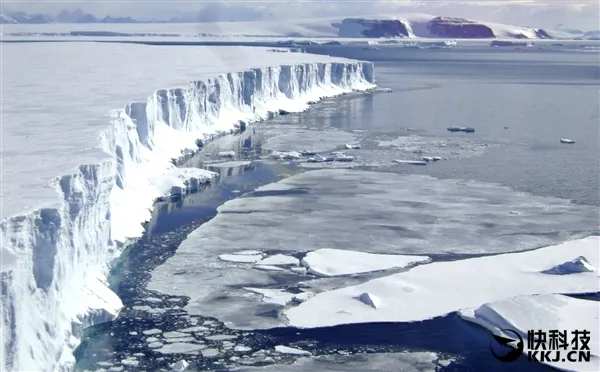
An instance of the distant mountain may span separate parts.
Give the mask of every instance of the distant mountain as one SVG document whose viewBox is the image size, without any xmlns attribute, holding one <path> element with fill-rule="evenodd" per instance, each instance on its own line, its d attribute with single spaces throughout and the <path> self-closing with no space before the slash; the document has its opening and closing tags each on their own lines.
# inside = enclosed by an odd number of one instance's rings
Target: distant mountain
<svg viewBox="0 0 600 372">
<path fill-rule="evenodd" d="M 15 21 L 15 23 L 28 24 L 35 24 L 54 23 L 53 19 L 49 16 L 44 14 L 35 14 L 31 15 L 24 12 L 13 12 L 3 16 L 3 18 L 7 16 Z"/>
<path fill-rule="evenodd" d="M 16 20 L 6 15 L 2 14 L 0 14 L 0 24 L 14 24 L 18 23 Z"/>
<path fill-rule="evenodd" d="M 73 11 L 63 10 L 55 16 L 53 16 L 42 14 L 35 14 L 31 15 L 24 12 L 10 12 L 5 15 L 1 15 L 0 20 L 3 24 L 17 23 L 22 24 L 34 24 L 57 23 L 137 23 L 139 22 L 130 17 L 117 17 L 107 16 L 100 19 L 91 14 L 83 12 L 80 8 Z"/>
</svg>

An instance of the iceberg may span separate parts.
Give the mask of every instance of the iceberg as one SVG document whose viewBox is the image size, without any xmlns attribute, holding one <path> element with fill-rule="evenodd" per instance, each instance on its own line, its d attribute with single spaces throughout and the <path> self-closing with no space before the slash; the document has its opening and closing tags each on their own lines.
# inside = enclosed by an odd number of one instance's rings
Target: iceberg
<svg viewBox="0 0 600 372">
<path fill-rule="evenodd" d="M 3 96 L 2 202 L 1 239 L 2 255 L 8 258 L 2 265 L 2 341 L 0 352 L 1 370 L 72 370 L 74 362 L 73 350 L 78 345 L 82 328 L 116 316 L 121 303 L 105 284 L 110 262 L 120 254 L 124 246 L 143 233 L 143 222 L 149 220 L 154 200 L 170 192 L 173 186 L 183 187 L 187 181 L 175 168 L 174 161 L 197 150 L 198 144 L 235 129 L 239 122 L 252 123 L 282 109 L 289 112 L 304 111 L 311 101 L 348 92 L 374 88 L 373 63 L 299 53 L 270 53 L 264 48 L 224 47 L 156 47 L 140 45 L 90 43 L 22 44 L 3 45 L 3 89 L 16 93 Z M 173 182 L 162 182 L 170 175 Z"/>
<path fill-rule="evenodd" d="M 453 262 L 439 262 L 418 266 L 408 271 L 371 280 L 363 284 L 320 293 L 297 306 L 289 309 L 284 312 L 291 326 L 302 328 L 323 327 L 344 324 L 375 322 L 414 322 L 441 316 L 467 308 L 480 306 L 486 303 L 503 300 L 514 296 L 540 294 L 597 292 L 600 284 L 597 272 L 584 272 L 568 275 L 549 275 L 542 272 L 568 260 L 574 255 L 584 256 L 597 265 L 600 260 L 600 235 L 584 238 L 530 251 L 467 259 Z M 375 310 L 355 298 L 364 297 L 366 292 L 369 298 L 382 299 Z"/>
</svg>

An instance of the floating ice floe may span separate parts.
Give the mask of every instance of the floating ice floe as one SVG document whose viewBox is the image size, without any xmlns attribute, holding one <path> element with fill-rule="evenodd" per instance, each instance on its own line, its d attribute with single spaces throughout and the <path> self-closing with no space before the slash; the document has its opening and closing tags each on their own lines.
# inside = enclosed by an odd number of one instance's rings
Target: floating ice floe
<svg viewBox="0 0 600 372">
<path fill-rule="evenodd" d="M 218 356 L 219 355 L 219 351 L 220 350 L 211 348 L 212 349 L 205 349 L 201 351 L 202 356 L 206 358 L 213 358 Z"/>
<path fill-rule="evenodd" d="M 257 263 L 259 265 L 285 266 L 297 266 L 301 263 L 296 257 L 279 254 L 275 254 L 277 255 L 270 256 Z"/>
<path fill-rule="evenodd" d="M 231 158 L 235 157 L 236 153 L 233 151 L 221 151 L 217 153 L 217 156 L 220 157 Z"/>
<path fill-rule="evenodd" d="M 245 250 L 241 251 L 232 253 L 234 255 L 251 255 L 249 256 L 256 255 L 262 255 L 262 252 L 258 250 Z"/>
<path fill-rule="evenodd" d="M 178 332 L 189 333 L 195 333 L 204 332 L 209 330 L 209 328 L 202 326 L 192 326 L 194 327 L 185 328 L 178 331 Z"/>
<path fill-rule="evenodd" d="M 360 149 L 361 147 L 361 145 L 359 144 L 347 144 L 344 146 L 348 149 Z"/>
<path fill-rule="evenodd" d="M 395 321 L 400 322 L 418 321 L 444 315 L 461 309 L 480 306 L 486 303 L 521 295 L 557 293 L 578 293 L 597 292 L 600 284 L 598 274 L 594 272 L 584 272 L 568 275 L 549 275 L 541 273 L 562 263 L 575 255 L 583 255 L 596 264 L 600 261 L 600 236 L 591 236 L 586 238 L 525 252 L 475 258 L 449 262 L 437 262 L 416 267 L 411 270 L 371 280 L 363 284 L 320 293 L 298 306 L 284 311 L 291 326 L 302 327 L 319 327 L 350 323 Z M 382 299 L 380 305 L 375 312 L 354 299 L 365 292 Z"/>
<path fill-rule="evenodd" d="M 228 201 L 220 207 L 217 216 L 187 236 L 173 256 L 153 271 L 147 289 L 174 296 L 188 296 L 190 300 L 185 308 L 188 314 L 219 318 L 240 329 L 262 329 L 285 325 L 282 318 L 257 316 L 265 308 L 261 296 L 251 294 L 242 287 L 277 287 L 272 273 L 252 269 L 252 264 L 224 264 L 217 259 L 220 254 L 248 250 L 264 251 L 266 247 L 288 255 L 306 253 L 312 247 L 358 247 L 368 253 L 415 255 L 420 256 L 454 254 L 482 255 L 532 249 L 579 237 L 583 231 L 593 231 L 598 228 L 598 208 L 572 203 L 566 200 L 517 192 L 507 187 L 482 182 L 439 179 L 427 176 L 356 170 L 325 169 L 305 172 L 257 189 L 258 194 Z M 314 280 L 299 273 L 299 278 L 290 274 L 290 279 L 305 279 L 315 291 L 330 289 L 323 284 L 328 280 Z M 593 256 L 574 251 L 540 271 L 583 255 L 594 265 Z M 381 313 L 389 303 L 387 297 L 366 289 L 349 296 L 371 291 L 384 301 L 376 313 Z M 371 310 L 351 297 L 352 304 Z M 434 272 L 428 280 L 440 279 Z M 311 218 L 297 218 L 308 213 Z M 508 214 L 517 209 L 520 215 Z M 344 278 L 337 282 L 353 280 Z M 470 277 L 477 284 L 478 278 Z"/>
<path fill-rule="evenodd" d="M 145 335 L 154 335 L 162 333 L 162 330 L 158 329 L 149 329 L 151 330 L 146 330 L 142 332 Z"/>
<path fill-rule="evenodd" d="M 241 167 L 246 166 L 252 164 L 252 162 L 250 161 L 220 161 L 222 162 L 217 162 L 205 163 L 208 167 L 213 168 L 228 168 Z"/>
<path fill-rule="evenodd" d="M 416 165 L 427 165 L 427 162 L 425 161 L 411 160 L 399 160 L 395 159 L 392 161 L 399 164 Z"/>
<path fill-rule="evenodd" d="M 270 155 L 271 158 L 273 158 L 281 160 L 294 160 L 302 158 L 302 154 L 300 152 L 294 151 L 287 152 L 277 151 L 273 151 Z"/>
<path fill-rule="evenodd" d="M 170 365 L 170 366 L 173 370 L 178 372 L 182 372 L 188 368 L 189 364 L 186 360 L 181 360 L 177 362 Z"/>
<path fill-rule="evenodd" d="M 178 338 L 190 336 L 185 333 L 180 332 L 176 331 L 171 331 L 173 332 L 165 332 L 163 333 L 163 337 L 168 338 Z"/>
<path fill-rule="evenodd" d="M 221 341 L 237 339 L 239 337 L 235 335 L 219 334 L 221 335 L 214 335 L 203 337 L 207 340 L 214 341 Z"/>
<path fill-rule="evenodd" d="M 564 139 L 560 139 L 560 142 L 564 144 L 574 144 L 575 142 L 575 141 L 570 139 L 566 139 L 562 138 Z"/>
<path fill-rule="evenodd" d="M 352 156 L 347 155 L 343 154 L 337 154 L 334 159 L 335 161 L 342 162 L 350 162 L 354 161 L 354 157 Z"/>
<path fill-rule="evenodd" d="M 591 357 L 589 362 L 571 362 L 567 360 L 547 361 L 540 361 L 559 370 L 578 371 L 600 371 L 600 322 L 598 316 L 600 309 L 599 301 L 578 299 L 556 294 L 520 296 L 483 304 L 479 307 L 460 310 L 459 315 L 464 319 L 480 325 L 497 334 L 507 337 L 514 338 L 514 334 L 502 332 L 506 329 L 511 329 L 520 334 L 524 341 L 524 351 L 526 355 L 530 350 L 527 340 L 528 330 L 540 331 L 548 335 L 551 330 L 568 333 L 566 343 L 572 345 L 572 331 L 589 331 L 589 348 Z M 567 356 L 570 351 L 574 351 L 578 354 L 583 348 L 576 349 L 569 346 L 563 353 L 563 357 Z M 553 360 L 556 356 L 553 350 L 549 358 Z M 542 350 L 552 350 L 551 346 Z"/>
<path fill-rule="evenodd" d="M 365 273 L 396 268 L 402 268 L 419 263 L 429 262 L 430 258 L 426 256 L 413 256 L 380 254 L 376 254 L 347 250 L 323 248 L 308 253 L 302 260 L 302 264 L 307 267 L 309 272 L 316 275 L 327 277 L 348 275 Z"/>
<path fill-rule="evenodd" d="M 252 351 L 252 348 L 249 347 L 244 345 L 238 345 L 234 347 L 234 352 L 236 353 L 243 354 L 248 353 Z"/>
<path fill-rule="evenodd" d="M 263 256 L 261 255 L 254 255 L 232 254 L 223 254 L 219 256 L 220 260 L 228 262 L 241 263 L 253 263 L 257 262 L 261 260 Z"/>
<path fill-rule="evenodd" d="M 284 354 L 296 355 L 307 356 L 309 356 L 313 354 L 308 351 L 307 351 L 295 348 L 289 347 L 282 345 L 279 345 L 275 346 L 275 350 L 279 353 Z"/>
<path fill-rule="evenodd" d="M 258 264 L 253 266 L 254 269 L 264 271 L 269 271 L 278 272 L 287 271 L 281 267 L 272 265 L 264 265 Z"/>
<path fill-rule="evenodd" d="M 258 294 L 262 295 L 263 302 L 277 305 L 284 306 L 291 301 L 294 296 L 294 294 L 285 291 L 281 289 L 259 288 L 244 287 L 244 289 Z"/>
</svg>

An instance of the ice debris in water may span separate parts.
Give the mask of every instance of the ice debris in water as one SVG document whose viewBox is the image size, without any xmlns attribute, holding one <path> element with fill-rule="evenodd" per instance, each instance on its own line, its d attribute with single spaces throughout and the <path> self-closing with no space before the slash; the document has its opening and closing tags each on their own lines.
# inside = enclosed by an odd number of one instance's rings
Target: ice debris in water
<svg viewBox="0 0 600 372">
<path fill-rule="evenodd" d="M 459 132 L 459 131 L 467 133 L 472 133 L 476 130 L 474 128 L 468 127 L 451 126 L 446 129 L 451 132 Z"/>
<path fill-rule="evenodd" d="M 162 330 L 158 329 L 154 328 L 156 329 L 152 329 L 141 332 L 145 335 L 153 335 L 162 333 Z"/>
<path fill-rule="evenodd" d="M 275 254 L 277 255 L 270 256 L 257 263 L 260 265 L 285 266 L 299 266 L 299 260 L 293 256 L 289 256 L 280 254 Z"/>
<path fill-rule="evenodd" d="M 233 151 L 220 151 L 222 152 L 218 152 L 217 156 L 222 157 L 231 158 L 235 156 L 235 152 Z"/>
<path fill-rule="evenodd" d="M 234 352 L 239 353 L 247 353 L 252 351 L 252 348 L 249 347 L 244 345 L 238 345 L 234 347 Z"/>
<path fill-rule="evenodd" d="M 293 348 L 282 345 L 278 345 L 274 347 L 276 348 L 275 349 L 278 353 L 285 354 L 296 355 L 309 356 L 313 355 L 308 351 L 302 350 L 301 349 Z"/>
<path fill-rule="evenodd" d="M 361 147 L 361 145 L 359 144 L 347 144 L 344 146 L 348 149 L 360 149 Z"/>
<path fill-rule="evenodd" d="M 581 273 L 586 272 L 595 272 L 596 270 L 584 256 L 580 256 L 572 260 L 553 267 L 547 270 L 541 271 L 545 274 L 556 275 L 565 275 Z"/>
<path fill-rule="evenodd" d="M 172 364 L 171 363 L 171 368 L 175 371 L 180 372 L 184 371 L 189 365 L 189 363 L 185 360 L 181 360 L 177 362 Z"/>
<path fill-rule="evenodd" d="M 223 254 L 219 256 L 220 260 L 229 262 L 240 263 L 254 263 L 261 260 L 262 259 L 262 255 L 251 255 L 231 254 Z"/>
<path fill-rule="evenodd" d="M 281 160 L 289 160 L 300 159 L 303 155 L 299 152 L 293 151 L 287 152 L 277 151 L 273 151 L 270 155 L 270 157 Z"/>
<path fill-rule="evenodd" d="M 574 140 L 568 139 L 562 138 L 564 139 L 560 139 L 560 142 L 564 144 L 574 144 L 575 142 Z"/>
<path fill-rule="evenodd" d="M 416 165 L 427 165 L 427 162 L 425 161 L 407 160 L 401 160 L 395 159 L 392 161 L 399 164 Z"/>
<path fill-rule="evenodd" d="M 159 349 L 157 351 L 163 354 L 194 354 L 197 352 L 207 347 L 205 345 L 201 345 L 188 343 L 171 343 L 163 346 Z"/>
<path fill-rule="evenodd" d="M 358 296 L 358 299 L 366 305 L 370 306 L 376 309 L 378 308 L 381 302 L 381 300 L 376 296 L 367 292 L 365 292 Z"/>
<path fill-rule="evenodd" d="M 209 357 L 215 357 L 220 354 L 218 349 L 206 349 L 201 351 L 202 356 L 206 358 Z"/>
</svg>

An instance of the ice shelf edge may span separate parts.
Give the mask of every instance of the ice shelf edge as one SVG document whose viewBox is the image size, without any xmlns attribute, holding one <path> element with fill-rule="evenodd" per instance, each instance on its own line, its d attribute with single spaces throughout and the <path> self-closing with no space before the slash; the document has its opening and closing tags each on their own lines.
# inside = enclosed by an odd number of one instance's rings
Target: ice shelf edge
<svg viewBox="0 0 600 372">
<path fill-rule="evenodd" d="M 57 206 L 40 209 L 26 215 L 7 218 L 0 223 L 2 253 L 14 259 L 1 267 L 2 293 L 2 347 L 0 351 L 0 364 L 3 370 L 71 371 L 74 365 L 73 351 L 79 344 L 84 327 L 114 319 L 122 306 L 121 300 L 106 286 L 109 263 L 120 255 L 124 243 L 143 234 L 142 223 L 150 219 L 154 200 L 165 193 L 157 180 L 174 167 L 171 160 L 180 156 L 185 151 L 197 148 L 196 141 L 232 130 L 239 121 L 251 123 L 265 118 L 281 109 L 291 112 L 306 110 L 308 102 L 349 92 L 374 88 L 374 66 L 371 62 L 350 61 L 346 62 L 318 62 L 266 67 L 220 75 L 212 79 L 192 82 L 186 89 L 159 89 L 144 102 L 134 102 L 109 113 L 110 124 L 99 136 L 100 146 L 107 154 L 107 159 L 97 164 L 80 165 L 72 174 L 56 178 L 51 185 L 58 191 Z"/>
</svg>

